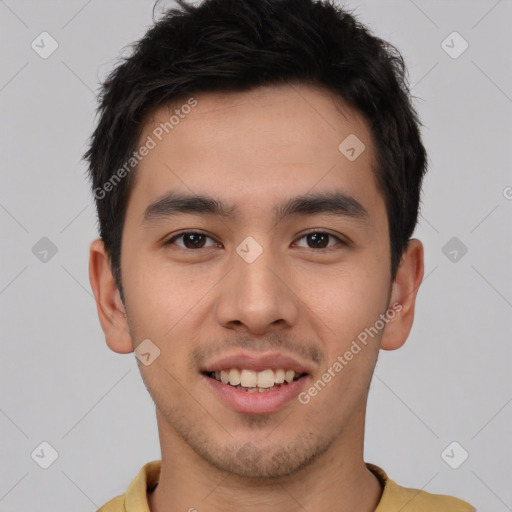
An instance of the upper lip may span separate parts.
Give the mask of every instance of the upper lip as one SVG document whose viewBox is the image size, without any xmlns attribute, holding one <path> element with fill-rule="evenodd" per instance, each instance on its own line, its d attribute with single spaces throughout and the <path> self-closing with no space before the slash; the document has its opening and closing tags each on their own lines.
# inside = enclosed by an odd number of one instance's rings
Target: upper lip
<svg viewBox="0 0 512 512">
<path fill-rule="evenodd" d="M 234 354 L 220 358 L 209 364 L 204 365 L 202 372 L 213 372 L 235 368 L 252 370 L 258 372 L 268 369 L 278 370 L 276 369 L 294 370 L 296 374 L 307 373 L 313 372 L 309 366 L 288 355 L 276 353 L 260 354 L 253 354 L 244 352 Z"/>
</svg>

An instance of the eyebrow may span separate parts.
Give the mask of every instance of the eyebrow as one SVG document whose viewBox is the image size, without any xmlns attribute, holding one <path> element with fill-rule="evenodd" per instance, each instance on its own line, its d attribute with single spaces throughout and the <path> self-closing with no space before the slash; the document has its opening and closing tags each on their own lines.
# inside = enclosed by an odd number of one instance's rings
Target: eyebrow
<svg viewBox="0 0 512 512">
<path fill-rule="evenodd" d="M 345 217 L 364 222 L 369 222 L 369 213 L 354 197 L 338 191 L 319 193 L 310 193 L 292 198 L 274 207 L 275 222 L 279 222 L 288 217 L 296 215 L 312 215 L 325 214 Z M 175 192 L 169 192 L 146 207 L 142 216 L 142 225 L 151 223 L 181 214 L 212 215 L 228 219 L 236 218 L 238 214 L 238 207 L 231 204 L 226 204 L 219 200 L 207 195 L 186 194 Z"/>
</svg>

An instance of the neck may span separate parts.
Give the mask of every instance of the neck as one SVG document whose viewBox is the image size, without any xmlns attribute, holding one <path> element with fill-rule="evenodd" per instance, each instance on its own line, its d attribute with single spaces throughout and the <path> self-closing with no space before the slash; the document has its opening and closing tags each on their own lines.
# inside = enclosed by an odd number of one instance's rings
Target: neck
<svg viewBox="0 0 512 512">
<path fill-rule="evenodd" d="M 239 512 L 250 512 L 257 505 L 259 512 L 270 512 L 278 509 L 284 512 L 302 512 L 306 510 L 347 512 L 355 510 L 362 512 L 374 512 L 383 493 L 379 481 L 367 468 L 363 460 L 364 408 L 359 417 L 336 438 L 328 449 L 307 466 L 290 475 L 269 479 L 251 479 L 217 469 L 200 457 L 171 429 L 166 421 L 157 413 L 162 454 L 162 463 L 159 483 L 154 492 L 147 496 L 151 512 L 162 512 L 170 510 L 199 511 L 207 509 L 212 512 L 218 512 L 235 509 Z"/>
</svg>

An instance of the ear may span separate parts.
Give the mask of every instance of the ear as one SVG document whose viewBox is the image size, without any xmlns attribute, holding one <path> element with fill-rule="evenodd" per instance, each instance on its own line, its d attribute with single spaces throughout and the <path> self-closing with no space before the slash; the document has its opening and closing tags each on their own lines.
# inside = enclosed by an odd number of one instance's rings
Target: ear
<svg viewBox="0 0 512 512">
<path fill-rule="evenodd" d="M 419 239 L 410 239 L 407 248 L 404 252 L 394 282 L 393 281 L 390 297 L 390 308 L 396 303 L 397 305 L 395 309 L 396 313 L 395 317 L 386 324 L 381 341 L 381 348 L 385 350 L 394 350 L 400 348 L 405 342 L 411 330 L 413 324 L 415 303 L 417 293 L 423 278 L 424 268 L 424 256 L 423 245 Z"/>
<path fill-rule="evenodd" d="M 102 240 L 97 238 L 90 244 L 89 275 L 90 283 L 95 297 L 98 315 L 102 329 L 105 335 L 106 342 L 110 349 L 118 353 L 126 353 L 133 352 L 134 349 L 127 322 L 125 308 L 121 300 L 110 266 L 110 261 Z"/>
</svg>

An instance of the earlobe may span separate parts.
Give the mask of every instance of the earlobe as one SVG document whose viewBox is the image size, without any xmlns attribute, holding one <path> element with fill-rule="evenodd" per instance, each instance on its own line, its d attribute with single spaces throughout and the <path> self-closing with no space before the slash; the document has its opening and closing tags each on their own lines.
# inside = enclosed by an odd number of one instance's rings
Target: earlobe
<svg viewBox="0 0 512 512">
<path fill-rule="evenodd" d="M 410 239 L 407 248 L 403 253 L 401 262 L 392 286 L 390 302 L 390 308 L 395 303 L 401 305 L 395 309 L 398 311 L 392 320 L 389 321 L 385 328 L 381 341 L 381 348 L 385 350 L 394 350 L 400 348 L 405 342 L 411 330 L 414 318 L 415 302 L 419 287 L 423 278 L 424 268 L 424 256 L 423 245 L 419 239 Z"/>
<path fill-rule="evenodd" d="M 106 342 L 110 349 L 118 353 L 126 353 L 133 352 L 134 349 L 127 323 L 125 307 L 122 303 L 109 263 L 109 258 L 106 252 L 102 239 L 95 239 L 90 246 L 89 273 L 90 283 L 95 297 L 98 315 L 101 326 L 105 336 Z"/>
</svg>

